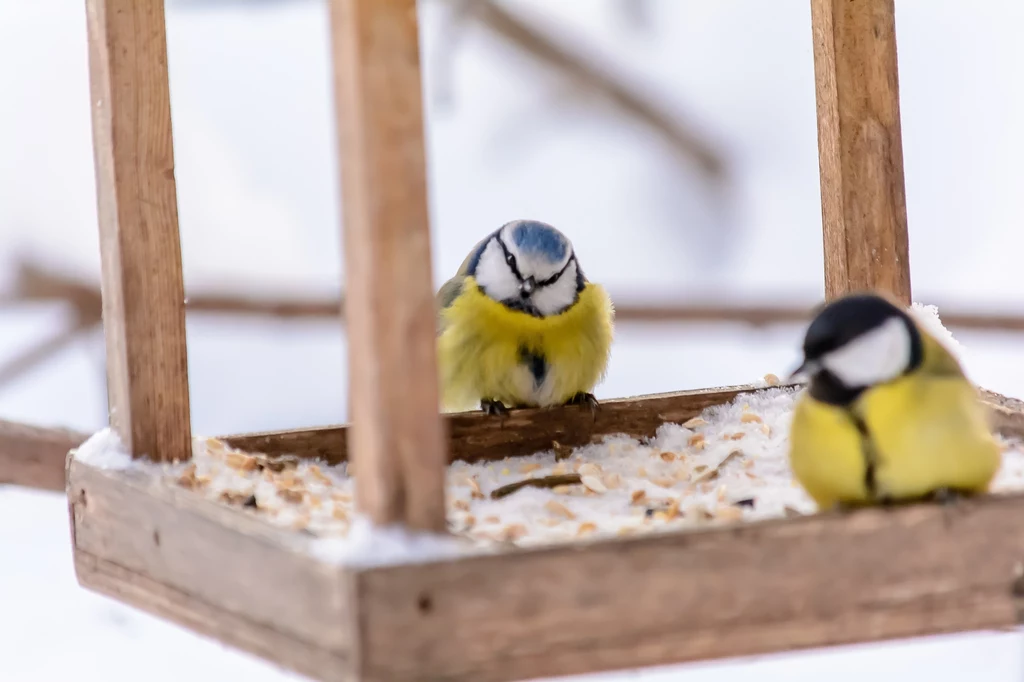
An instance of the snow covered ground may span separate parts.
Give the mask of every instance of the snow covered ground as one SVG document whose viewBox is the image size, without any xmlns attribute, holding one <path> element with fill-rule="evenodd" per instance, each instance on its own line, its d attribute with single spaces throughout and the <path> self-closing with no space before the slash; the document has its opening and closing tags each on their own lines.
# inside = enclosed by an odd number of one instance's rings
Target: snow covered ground
<svg viewBox="0 0 1024 682">
<path fill-rule="evenodd" d="M 820 217 L 809 17 L 807 0 L 663 0 L 651 3 L 659 30 L 648 36 L 632 34 L 613 18 L 612 3 L 599 0 L 519 1 L 513 4 L 549 14 L 665 99 L 721 145 L 734 167 L 736 184 L 727 210 L 705 198 L 691 168 L 680 168 L 652 136 L 594 109 L 479 30 L 469 30 L 453 63 L 454 102 L 447 108 L 436 96 L 443 13 L 434 0 L 424 5 L 435 280 L 443 281 L 481 234 L 514 217 L 535 217 L 560 225 L 573 239 L 588 275 L 619 296 L 812 300 L 821 293 Z M 187 287 L 234 286 L 255 281 L 271 290 L 337 288 L 340 252 L 325 13 L 322 0 L 220 4 L 167 0 L 177 165 Z M 1024 44 L 1017 40 L 1024 4 L 954 0 L 901 0 L 898 5 L 903 122 L 915 300 L 1024 310 L 1017 264 L 1021 247 L 1024 119 Z M 299 678 L 76 587 L 71 568 L 65 502 L 55 495 L 0 487 L 0 680 L 44 682 L 71 677 L 88 680 L 286 680 Z M 0 262 L 26 252 L 69 271 L 96 276 L 98 261 L 82 0 L 0 0 Z M 189 320 L 194 429 L 208 434 L 330 423 L 345 419 L 344 341 L 339 327 L 322 321 L 291 325 L 198 316 Z M 975 634 L 645 672 L 640 679 L 718 682 L 756 676 L 760 680 L 969 679 L 1014 682 L 1024 679 L 1024 637 L 1019 633 Z M 633 326 L 619 330 L 610 373 L 597 397 L 751 381 L 792 368 L 801 329 L 789 324 L 754 331 L 739 325 Z M 63 351 L 51 363 L 0 390 L 0 416 L 94 430 L 105 424 L 101 339 L 96 334 Z M 971 376 L 987 388 L 1024 397 L 1023 335 L 955 331 Z M 67 313 L 56 305 L 3 311 L 0 360 L 56 330 Z"/>
</svg>

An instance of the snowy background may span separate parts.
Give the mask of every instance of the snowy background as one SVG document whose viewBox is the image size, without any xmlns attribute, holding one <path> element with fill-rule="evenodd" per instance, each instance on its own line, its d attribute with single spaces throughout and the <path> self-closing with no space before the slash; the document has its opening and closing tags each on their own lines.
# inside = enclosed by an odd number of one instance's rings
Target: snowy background
<svg viewBox="0 0 1024 682">
<path fill-rule="evenodd" d="M 645 32 L 627 27 L 614 0 L 517 1 L 508 5 L 550 22 L 616 72 L 632 79 L 712 142 L 728 161 L 729 183 L 714 190 L 647 130 L 628 123 L 471 23 L 449 51 L 444 5 L 437 0 L 422 5 L 428 114 L 435 281 L 445 280 L 480 236 L 511 218 L 532 217 L 551 222 L 570 234 L 588 276 L 605 284 L 617 300 L 717 300 L 807 304 L 822 296 L 820 212 L 808 0 L 664 0 L 648 3 L 653 26 Z M 187 287 L 192 291 L 260 286 L 266 291 L 337 292 L 340 279 L 339 213 L 325 6 L 322 0 L 218 2 L 167 0 L 179 202 Z M 1024 3 L 956 0 L 899 0 L 897 5 L 903 124 L 915 299 L 921 302 L 1024 313 L 1024 294 L 1019 283 L 1024 137 L 1024 45 L 1018 38 Z M 65 502 L 57 495 L 0 487 L 0 680 L 20 682 L 63 680 L 298 680 L 266 664 L 77 588 L 71 566 Z M 73 276 L 99 277 L 83 1 L 79 0 L 0 0 L 0 264 L 26 255 Z M 190 316 L 188 329 L 194 429 L 205 434 L 335 423 L 346 418 L 344 339 L 339 324 Z M 1024 639 L 1020 633 L 977 634 L 676 668 L 644 674 L 643 679 L 721 682 L 758 675 L 762 680 L 961 679 L 1014 682 L 1024 679 Z M 619 328 L 610 374 L 597 397 L 745 382 L 792 368 L 801 329 L 790 324 L 754 329 L 738 325 L 632 325 Z M 0 388 L 0 417 L 93 431 L 106 423 L 101 337 L 95 333 L 62 350 L 51 362 Z M 971 376 L 987 388 L 1024 397 L 1023 335 L 957 331 Z M 4 307 L 0 361 L 60 329 L 70 313 L 61 304 Z M 0 287 L 12 270 L 0 266 Z"/>
</svg>

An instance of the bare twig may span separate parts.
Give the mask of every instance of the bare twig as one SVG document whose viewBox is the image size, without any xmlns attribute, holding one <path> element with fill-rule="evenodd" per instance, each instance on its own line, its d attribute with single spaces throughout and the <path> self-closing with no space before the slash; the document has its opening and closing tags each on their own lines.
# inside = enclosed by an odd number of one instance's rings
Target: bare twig
<svg viewBox="0 0 1024 682">
<path fill-rule="evenodd" d="M 84 319 L 54 335 L 48 339 L 27 349 L 22 353 L 0 364 L 0 386 L 7 384 L 30 371 L 38 365 L 76 340 L 82 335 L 100 324 L 100 319 Z"/>
<path fill-rule="evenodd" d="M 573 474 L 555 475 L 543 477 L 525 479 L 497 488 L 491 492 L 490 497 L 493 499 L 500 499 L 513 493 L 525 487 L 552 488 L 562 485 L 580 484 L 582 480 L 580 474 Z"/>
<path fill-rule="evenodd" d="M 639 121 L 662 136 L 673 150 L 687 159 L 695 161 L 704 174 L 716 180 L 724 177 L 726 169 L 725 157 L 690 125 L 680 120 L 678 114 L 670 112 L 623 77 L 612 74 L 607 68 L 599 65 L 600 60 L 579 46 L 581 42 L 578 37 L 569 37 L 562 28 L 557 33 L 492 0 L 479 0 L 474 2 L 469 16 L 506 42 L 520 49 L 523 53 L 564 74 L 576 85 L 581 86 L 591 93 L 602 97 L 627 116 Z"/>
<path fill-rule="evenodd" d="M 817 303 L 778 305 L 752 305 L 732 303 L 725 301 L 691 302 L 672 302 L 661 304 L 647 304 L 616 301 L 616 323 L 740 323 L 757 327 L 775 324 L 808 322 Z M 307 318 L 337 319 L 344 306 L 343 298 L 309 296 L 285 298 L 189 292 L 187 306 L 189 312 L 247 315 L 284 319 Z M 31 264 L 21 266 L 26 279 L 18 285 L 13 298 L 7 298 L 7 303 L 32 300 L 70 300 L 77 310 L 100 312 L 101 302 L 99 289 L 76 279 L 53 273 Z M 1024 313 L 993 313 L 958 310 L 939 303 L 943 323 L 950 328 L 1024 332 Z"/>
<path fill-rule="evenodd" d="M 27 487 L 58 491 L 65 490 L 65 462 L 68 452 L 86 440 L 87 435 L 63 428 L 44 428 L 13 422 L 0 420 L 0 484 L 13 484 Z"/>
</svg>

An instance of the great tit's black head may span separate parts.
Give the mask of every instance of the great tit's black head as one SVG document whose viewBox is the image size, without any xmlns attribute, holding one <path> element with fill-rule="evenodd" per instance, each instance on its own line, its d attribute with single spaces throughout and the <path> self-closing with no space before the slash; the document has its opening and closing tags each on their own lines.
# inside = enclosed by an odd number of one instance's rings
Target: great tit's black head
<svg viewBox="0 0 1024 682">
<path fill-rule="evenodd" d="M 873 294 L 852 294 L 834 301 L 821 308 L 806 331 L 803 344 L 803 363 L 795 373 L 810 376 L 812 395 L 832 403 L 850 402 L 866 388 L 892 380 L 917 367 L 921 363 L 922 345 L 920 333 L 909 315 L 884 297 Z"/>
</svg>

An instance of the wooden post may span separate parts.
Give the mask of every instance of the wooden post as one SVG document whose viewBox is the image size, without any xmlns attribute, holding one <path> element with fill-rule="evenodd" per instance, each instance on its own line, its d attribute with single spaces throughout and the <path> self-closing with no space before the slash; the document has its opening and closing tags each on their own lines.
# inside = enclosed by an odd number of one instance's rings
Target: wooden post
<svg viewBox="0 0 1024 682">
<path fill-rule="evenodd" d="M 445 531 L 445 498 L 446 440 L 440 416 L 425 158 L 418 30 L 415 0 L 331 0 L 336 99 L 342 182 L 350 381 L 351 445 L 360 509 L 378 524 L 403 523 L 414 530 Z"/>
<path fill-rule="evenodd" d="M 814 51 L 824 247 L 826 298 L 830 300 L 852 291 L 873 289 L 885 291 L 909 306 L 911 298 L 907 220 L 899 106 L 894 0 L 811 0 Z"/>
<path fill-rule="evenodd" d="M 134 457 L 146 456 L 159 461 L 190 458 L 191 436 L 186 350 L 184 298 L 174 172 L 163 0 L 87 0 L 88 33 L 93 135 L 101 252 L 103 320 L 105 333 L 110 422 Z"/>
</svg>

